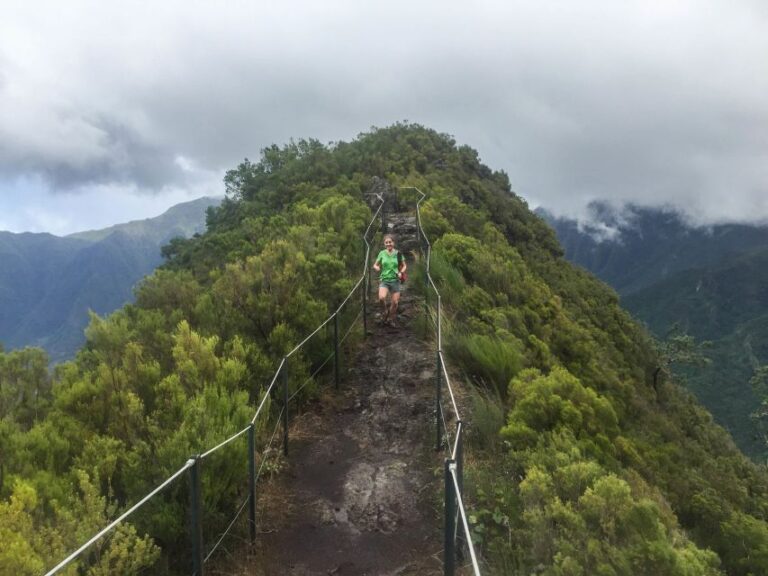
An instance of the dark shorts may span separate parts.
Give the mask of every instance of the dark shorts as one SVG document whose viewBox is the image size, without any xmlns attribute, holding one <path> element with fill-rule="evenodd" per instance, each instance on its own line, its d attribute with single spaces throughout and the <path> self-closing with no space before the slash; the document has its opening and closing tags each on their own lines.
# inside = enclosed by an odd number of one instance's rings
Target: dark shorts
<svg viewBox="0 0 768 576">
<path fill-rule="evenodd" d="M 378 288 L 387 288 L 390 293 L 400 293 L 400 281 L 396 279 L 392 280 L 381 281 Z"/>
</svg>

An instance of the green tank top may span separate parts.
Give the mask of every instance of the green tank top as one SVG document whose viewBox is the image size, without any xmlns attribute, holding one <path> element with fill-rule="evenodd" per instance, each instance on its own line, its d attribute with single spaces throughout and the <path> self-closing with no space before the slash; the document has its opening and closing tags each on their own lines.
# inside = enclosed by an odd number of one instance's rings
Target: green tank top
<svg viewBox="0 0 768 576">
<path fill-rule="evenodd" d="M 390 281 L 397 280 L 398 268 L 398 250 L 393 250 L 391 254 L 385 249 L 378 254 L 376 261 L 380 263 L 381 267 L 380 274 L 380 281 Z"/>
</svg>

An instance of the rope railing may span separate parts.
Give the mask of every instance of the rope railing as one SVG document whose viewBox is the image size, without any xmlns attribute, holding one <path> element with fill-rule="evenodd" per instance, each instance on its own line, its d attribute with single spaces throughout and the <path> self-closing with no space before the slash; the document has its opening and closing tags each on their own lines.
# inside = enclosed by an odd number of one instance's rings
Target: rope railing
<svg viewBox="0 0 768 576">
<path fill-rule="evenodd" d="M 459 483 L 456 466 L 455 463 L 450 466 L 449 470 L 451 475 L 456 498 L 458 503 L 458 508 L 462 521 L 463 527 L 468 538 L 470 532 L 466 512 L 462 498 L 462 488 Z M 480 574 L 479 566 L 476 554 L 473 546 L 470 543 L 469 550 L 472 564 L 475 574 Z"/>
<path fill-rule="evenodd" d="M 469 550 L 474 574 L 480 576 L 480 570 L 473 544 L 463 500 L 463 448 L 464 428 L 447 368 L 443 348 L 442 321 L 442 302 L 440 293 L 431 274 L 431 245 L 423 229 L 420 208 L 421 203 L 427 196 L 416 187 L 402 187 L 401 189 L 413 190 L 421 196 L 416 204 L 418 242 L 425 262 L 425 296 L 429 295 L 431 289 L 435 298 L 435 312 L 430 308 L 427 297 L 425 297 L 425 318 L 430 320 L 435 329 L 437 372 L 435 388 L 436 404 L 435 408 L 436 450 L 447 449 L 448 457 L 445 461 L 444 558 L 443 563 L 445 576 L 455 575 L 457 554 L 462 546 L 457 546 L 458 538 L 457 519 L 461 516 L 465 543 Z M 447 389 L 456 425 L 452 440 L 443 408 L 442 394 L 443 387 Z"/>
<path fill-rule="evenodd" d="M 289 402 L 298 396 L 310 382 L 312 382 L 325 367 L 330 361 L 334 356 L 334 352 L 331 352 L 318 367 L 314 372 L 307 377 L 304 381 L 294 392 L 289 398 Z"/>
<path fill-rule="evenodd" d="M 254 495 L 252 492 L 248 494 L 229 524 L 222 534 L 203 560 L 203 563 L 207 562 L 219 547 L 220 545 L 229 534 L 237 521 L 241 516 L 245 506 L 253 502 Z M 254 480 L 254 484 L 258 483 L 259 478 L 266 463 L 269 459 L 268 454 L 281 423 L 282 409 L 276 419 L 276 423 L 269 441 L 262 451 L 263 456 L 260 463 L 258 470 L 255 474 Z"/>
<path fill-rule="evenodd" d="M 193 466 L 194 460 L 190 459 L 183 466 L 156 488 L 149 493 L 141 500 L 121 515 L 66 558 L 44 575 L 47 576 L 53 575 L 66 566 L 83 553 L 87 549 L 114 528 L 121 522 L 127 518 L 152 498 L 159 493 L 182 474 Z"/>
<path fill-rule="evenodd" d="M 282 415 L 282 409 L 279 415 L 278 415 L 276 424 L 274 428 L 269 442 L 265 448 L 262 452 L 264 455 L 268 452 L 271 447 L 273 442 L 281 423 L 280 419 Z M 268 457 L 263 457 L 259 466 L 258 472 L 255 475 L 255 479 L 258 480 L 265 465 L 268 460 Z"/>
<path fill-rule="evenodd" d="M 439 353 L 440 358 L 440 362 L 442 369 L 443 375 L 446 380 L 446 387 L 450 395 L 451 401 L 454 411 L 454 413 L 459 420 L 459 413 L 455 398 L 452 387 L 450 384 L 449 376 L 448 375 L 443 353 L 441 350 Z"/>
<path fill-rule="evenodd" d="M 449 457 L 453 454 L 450 451 L 450 446 L 456 443 L 452 440 L 450 431 L 445 416 L 445 411 L 443 408 L 441 403 L 439 408 L 440 418 L 442 422 L 442 430 L 443 438 L 441 438 L 441 447 L 445 447 L 448 451 L 447 454 Z M 456 436 L 456 440 L 460 439 L 459 438 L 458 433 Z"/>
<path fill-rule="evenodd" d="M 230 523 L 223 533 L 222 533 L 217 541 L 205 557 L 203 562 L 207 562 L 215 552 L 224 540 L 240 517 L 245 507 L 249 502 L 251 495 L 247 496 Z"/>
<path fill-rule="evenodd" d="M 270 384 L 266 390 L 263 395 L 264 396 L 254 416 L 251 421 L 251 424 L 255 424 L 256 421 L 267 399 L 268 399 L 276 381 L 282 370 L 286 362 L 286 358 L 283 358 L 276 371 Z"/>
<path fill-rule="evenodd" d="M 246 427 L 228 438 L 213 448 L 200 455 L 200 459 L 204 459 L 221 448 L 227 445 L 239 437 L 248 432 L 250 427 Z"/>
<path fill-rule="evenodd" d="M 334 329 L 334 378 L 337 389 L 339 385 L 339 347 L 349 335 L 353 327 L 362 316 L 364 324 L 363 335 L 367 334 L 366 318 L 369 281 L 369 264 L 371 252 L 371 233 L 382 212 L 384 199 L 377 195 L 379 203 L 362 237 L 365 255 L 361 277 L 331 315 L 282 358 L 258 406 L 249 426 L 237 432 L 214 447 L 189 459 L 181 468 L 49 571 L 44 576 L 52 576 L 70 564 L 123 521 L 175 481 L 185 472 L 189 471 L 190 491 L 190 533 L 192 544 L 193 575 L 204 576 L 204 563 L 209 560 L 240 517 L 247 505 L 249 509 L 249 528 L 251 544 L 256 540 L 256 485 L 267 458 L 262 458 L 257 475 L 255 466 L 256 444 L 256 423 L 280 378 L 282 379 L 283 395 L 282 406 L 270 440 L 262 453 L 266 454 L 270 448 L 281 423 L 283 427 L 283 454 L 288 455 L 289 402 L 295 398 L 298 392 L 288 397 L 288 361 L 325 327 L 333 323 Z M 248 494 L 232 520 L 208 553 L 204 556 L 203 552 L 201 462 L 215 452 L 246 434 L 248 438 L 249 481 Z M 339 334 L 339 317 L 356 292 L 362 288 L 362 309 L 353 320 L 340 341 Z M 311 379 L 319 373 L 319 369 L 312 374 Z M 327 364 L 327 360 L 321 364 L 321 368 Z"/>
</svg>

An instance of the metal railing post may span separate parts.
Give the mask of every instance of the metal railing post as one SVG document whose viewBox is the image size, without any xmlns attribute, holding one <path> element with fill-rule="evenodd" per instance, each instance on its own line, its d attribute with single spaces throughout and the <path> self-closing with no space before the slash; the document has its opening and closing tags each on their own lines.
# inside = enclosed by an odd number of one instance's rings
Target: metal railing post
<svg viewBox="0 0 768 576">
<path fill-rule="evenodd" d="M 368 282 L 368 271 L 367 273 L 368 263 L 366 259 L 366 272 L 364 272 L 364 276 L 362 284 L 362 304 L 363 326 L 364 328 L 363 333 L 363 337 L 367 338 L 368 333 L 367 322 L 367 314 Z"/>
<path fill-rule="evenodd" d="M 249 530 L 251 545 L 255 544 L 256 538 L 256 483 L 255 442 L 255 424 L 251 422 L 248 432 L 248 459 L 249 481 Z"/>
<path fill-rule="evenodd" d="M 192 553 L 193 573 L 197 576 L 203 576 L 204 563 L 203 552 L 202 512 L 201 507 L 202 498 L 200 464 L 202 460 L 199 454 L 193 457 L 194 463 L 189 469 L 190 491 L 190 533 L 192 548 Z"/>
<path fill-rule="evenodd" d="M 436 451 L 440 451 L 442 444 L 441 417 L 442 408 L 441 405 L 441 372 L 442 364 L 441 351 L 437 350 L 437 363 L 436 386 L 435 390 L 436 424 Z"/>
<path fill-rule="evenodd" d="M 441 319 L 441 297 L 438 293 L 437 298 L 437 339 L 438 349 L 442 351 L 442 342 Z"/>
<path fill-rule="evenodd" d="M 459 488 L 459 492 L 463 495 L 463 438 L 464 434 L 463 427 L 463 421 L 459 420 L 456 427 L 457 442 L 455 458 L 456 462 L 457 480 Z"/>
<path fill-rule="evenodd" d="M 430 267 L 430 260 L 431 246 L 427 243 L 426 254 L 426 262 L 425 267 L 426 271 L 425 278 L 425 289 L 429 290 L 428 289 L 429 285 Z"/>
<path fill-rule="evenodd" d="M 463 439 L 464 433 L 462 420 L 457 420 L 456 431 L 457 438 L 455 459 L 458 490 L 463 499 L 464 492 L 463 471 L 463 451 Z M 460 559 L 464 559 L 464 546 L 466 544 L 463 531 L 458 531 L 457 536 L 459 543 L 456 550 L 457 554 Z"/>
<path fill-rule="evenodd" d="M 282 368 L 283 372 L 282 376 L 283 384 L 283 426 L 284 430 L 283 447 L 284 456 L 288 456 L 288 445 L 289 439 L 288 424 L 289 426 L 288 407 L 289 398 L 288 391 L 288 358 L 286 357 Z"/>
<path fill-rule="evenodd" d="M 339 389 L 339 329 L 338 310 L 334 315 L 334 367 L 335 385 L 336 389 Z"/>
<path fill-rule="evenodd" d="M 444 576 L 454 576 L 455 570 L 455 542 L 454 538 L 456 525 L 456 503 L 455 490 L 451 475 L 451 467 L 455 461 L 447 459 L 445 462 L 445 470 L 444 477 L 445 481 L 444 530 Z"/>
</svg>

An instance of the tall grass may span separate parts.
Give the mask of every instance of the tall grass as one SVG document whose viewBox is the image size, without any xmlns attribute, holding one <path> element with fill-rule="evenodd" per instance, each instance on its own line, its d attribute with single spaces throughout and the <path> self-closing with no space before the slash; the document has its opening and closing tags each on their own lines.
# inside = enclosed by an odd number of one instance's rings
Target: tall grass
<svg viewBox="0 0 768 576">
<path fill-rule="evenodd" d="M 516 345 L 492 335 L 474 334 L 454 334 L 448 339 L 448 354 L 456 364 L 460 368 L 476 383 L 480 386 L 484 386 L 493 392 L 493 395 L 502 401 L 506 400 L 509 381 L 523 368 L 523 355 Z"/>
<path fill-rule="evenodd" d="M 440 252 L 433 251 L 430 256 L 430 273 L 441 294 L 442 302 L 455 307 L 460 304 L 461 298 L 466 286 L 465 280 L 461 272 L 451 265 Z M 431 297 L 435 293 L 430 289 Z"/>
<path fill-rule="evenodd" d="M 506 422 L 503 402 L 494 391 L 488 389 L 472 388 L 471 392 L 472 418 L 469 438 L 474 446 L 489 453 L 496 453 L 501 443 L 499 432 Z"/>
</svg>

